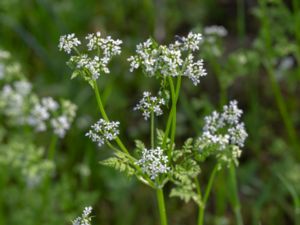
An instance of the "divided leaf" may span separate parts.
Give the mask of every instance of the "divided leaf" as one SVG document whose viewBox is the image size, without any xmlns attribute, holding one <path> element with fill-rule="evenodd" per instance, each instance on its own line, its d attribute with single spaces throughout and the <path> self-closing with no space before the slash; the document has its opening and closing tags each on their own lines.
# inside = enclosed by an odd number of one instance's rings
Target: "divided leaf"
<svg viewBox="0 0 300 225">
<path fill-rule="evenodd" d="M 116 155 L 114 156 L 104 160 L 100 161 L 100 164 L 104 165 L 115 169 L 126 174 L 127 176 L 131 176 L 135 174 L 135 169 L 133 168 L 131 163 L 127 156 L 123 153 L 119 152 L 114 154 Z"/>
</svg>

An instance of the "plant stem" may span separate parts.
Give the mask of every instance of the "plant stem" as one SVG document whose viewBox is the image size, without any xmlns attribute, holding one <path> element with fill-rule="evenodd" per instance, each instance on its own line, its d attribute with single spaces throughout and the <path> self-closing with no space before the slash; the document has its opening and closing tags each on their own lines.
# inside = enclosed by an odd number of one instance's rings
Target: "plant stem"
<svg viewBox="0 0 300 225">
<path fill-rule="evenodd" d="M 98 86 L 96 81 L 94 79 L 93 83 L 94 81 L 94 90 L 98 106 L 101 114 L 104 119 L 109 122 L 109 119 L 106 113 L 100 96 Z M 116 138 L 115 140 L 118 145 L 122 151 L 128 154 L 129 155 L 130 155 L 127 149 L 120 139 L 121 138 L 117 137 Z"/>
<path fill-rule="evenodd" d="M 151 116 L 151 123 L 150 127 L 151 137 L 151 147 L 153 150 L 155 146 L 154 145 L 154 129 L 155 131 L 154 122 L 154 114 L 152 111 Z"/>
<path fill-rule="evenodd" d="M 58 139 L 57 135 L 53 134 L 51 138 L 50 144 L 48 150 L 48 159 L 52 161 L 53 161 L 55 156 L 56 146 Z"/>
<path fill-rule="evenodd" d="M 237 29 L 239 34 L 240 42 L 242 43 L 244 42 L 245 34 L 245 5 L 244 0 L 237 0 L 237 18 L 238 16 L 237 23 Z"/>
<path fill-rule="evenodd" d="M 238 193 L 237 183 L 236 178 L 236 174 L 235 165 L 232 163 L 231 163 L 229 171 L 230 173 L 230 177 L 232 196 L 231 195 L 232 204 L 234 211 L 236 219 L 236 221 L 237 225 L 243 225 L 242 215 L 241 212 L 241 208 Z"/>
<path fill-rule="evenodd" d="M 280 87 L 276 80 L 275 72 L 270 60 L 272 59 L 273 55 L 272 36 L 270 32 L 271 26 L 267 12 L 267 7 L 265 1 L 260 1 L 260 6 L 263 10 L 262 24 L 264 28 L 264 33 L 262 33 L 266 51 L 264 56 L 265 60 L 263 61 L 263 65 L 266 69 L 270 80 L 273 93 L 275 97 L 275 100 L 281 116 L 290 141 L 294 148 L 295 153 L 297 158 L 300 159 L 299 144 L 296 133 L 296 130 L 294 126 L 290 116 L 288 112 L 286 103 L 281 92 Z M 297 4 L 296 7 L 297 9 Z"/>
<path fill-rule="evenodd" d="M 176 128 L 176 109 L 179 96 L 180 89 L 181 85 L 181 76 L 178 76 L 176 85 L 176 89 L 175 89 L 173 81 L 171 77 L 168 77 L 170 86 L 171 94 L 171 98 L 172 102 L 171 111 L 170 111 L 166 127 L 165 134 L 163 142 L 163 147 L 165 147 L 167 139 L 169 135 L 170 130 L 171 128 L 171 139 L 170 148 L 168 151 L 168 156 L 170 160 L 171 154 L 171 150 L 175 140 Z"/>
<path fill-rule="evenodd" d="M 157 200 L 158 204 L 160 217 L 161 225 L 166 225 L 168 224 L 167 219 L 166 210 L 165 206 L 163 190 L 161 188 L 157 188 L 159 189 L 156 189 Z"/>
<path fill-rule="evenodd" d="M 294 126 L 290 116 L 289 115 L 285 101 L 279 87 L 278 83 L 276 82 L 274 69 L 272 67 L 269 62 L 265 62 L 264 65 L 266 69 L 269 76 L 269 78 L 271 82 L 271 86 L 275 97 L 276 103 L 280 113 L 286 129 L 291 143 L 294 147 L 296 149 L 294 149 L 297 153 L 296 158 L 297 156 L 299 160 L 300 158 L 299 151 L 297 150 L 299 146 L 297 139 L 296 130 Z"/>
<path fill-rule="evenodd" d="M 204 213 L 205 209 L 209 196 L 210 195 L 213 183 L 218 170 L 219 165 L 217 163 L 214 168 L 211 174 L 209 179 L 208 184 L 205 191 L 204 197 L 202 202 L 202 206 L 199 206 L 198 223 L 196 224 L 200 225 L 203 225 L 204 221 Z M 199 182 L 198 184 L 196 183 L 197 187 L 198 185 L 200 190 Z M 198 183 L 198 180 L 197 181 Z M 199 191 L 198 192 L 199 194 Z"/>
</svg>

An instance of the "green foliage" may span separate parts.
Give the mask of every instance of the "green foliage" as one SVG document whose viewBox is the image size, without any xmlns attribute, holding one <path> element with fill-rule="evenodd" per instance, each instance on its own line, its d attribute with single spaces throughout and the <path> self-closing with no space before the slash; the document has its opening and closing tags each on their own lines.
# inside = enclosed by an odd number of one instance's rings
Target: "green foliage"
<svg viewBox="0 0 300 225">
<path fill-rule="evenodd" d="M 104 160 L 100 161 L 100 164 L 113 168 L 123 173 L 127 176 L 131 176 L 135 174 L 135 169 L 133 168 L 131 160 L 129 159 L 127 155 L 121 152 L 117 152 L 113 154 L 115 155 L 114 156 Z"/>
</svg>

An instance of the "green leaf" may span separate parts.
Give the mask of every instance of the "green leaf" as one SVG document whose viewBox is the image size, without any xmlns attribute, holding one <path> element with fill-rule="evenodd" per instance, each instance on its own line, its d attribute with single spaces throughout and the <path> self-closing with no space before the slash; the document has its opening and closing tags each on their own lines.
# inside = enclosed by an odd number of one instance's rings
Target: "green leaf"
<svg viewBox="0 0 300 225">
<path fill-rule="evenodd" d="M 72 79 L 73 79 L 80 75 L 81 75 L 81 71 L 80 70 L 76 70 L 72 73 L 71 78 Z"/>
<path fill-rule="evenodd" d="M 190 186 L 184 185 L 186 186 L 179 186 L 172 189 L 170 193 L 170 197 L 179 197 L 179 198 L 187 203 L 188 202 L 191 200 L 192 200 L 200 206 L 202 203 L 200 196 L 195 192 L 194 188 L 193 188 Z"/>
<path fill-rule="evenodd" d="M 102 161 L 100 161 L 100 164 L 113 168 L 119 171 L 124 173 L 128 176 L 131 176 L 135 174 L 135 171 L 130 161 L 126 155 L 126 154 L 117 152 L 114 156 Z"/>
</svg>

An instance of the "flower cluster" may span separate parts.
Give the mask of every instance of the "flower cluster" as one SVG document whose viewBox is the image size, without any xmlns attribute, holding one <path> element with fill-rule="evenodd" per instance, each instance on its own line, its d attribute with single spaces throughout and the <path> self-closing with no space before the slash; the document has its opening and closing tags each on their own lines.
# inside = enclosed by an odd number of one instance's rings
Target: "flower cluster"
<svg viewBox="0 0 300 225">
<path fill-rule="evenodd" d="M 187 64 L 186 69 L 183 74 L 185 76 L 189 77 L 195 86 L 197 86 L 200 82 L 200 77 L 206 76 L 207 75 L 206 71 L 204 67 L 203 60 L 201 59 L 195 62 L 194 62 L 193 58 L 194 58 L 192 54 L 189 54 L 187 58 Z"/>
<path fill-rule="evenodd" d="M 26 102 L 28 99 L 31 92 L 32 87 L 30 83 L 24 80 L 18 80 L 20 81 L 16 81 L 11 84 L 5 84 L 0 92 L 0 109 L 2 109 L 4 114 L 7 116 L 12 118 L 16 124 L 24 124 L 25 120 L 25 116 L 23 112 L 26 110 Z"/>
<path fill-rule="evenodd" d="M 92 211 L 92 207 L 85 207 L 83 212 L 81 216 L 82 217 L 77 217 L 76 219 L 72 221 L 72 225 L 91 225 L 91 215 L 90 215 Z"/>
<path fill-rule="evenodd" d="M 139 110 L 141 111 L 144 118 L 146 120 L 150 117 L 151 113 L 153 113 L 157 116 L 159 116 L 163 114 L 163 112 L 161 108 L 164 104 L 165 106 L 165 101 L 161 96 L 161 95 L 160 91 L 158 97 L 154 96 L 153 95 L 152 97 L 150 92 L 144 92 L 143 95 L 143 97 L 139 102 L 134 108 L 134 110 Z"/>
<path fill-rule="evenodd" d="M 147 76 L 161 76 L 165 77 L 169 76 L 173 77 L 182 76 L 186 76 L 192 80 L 194 85 L 196 85 L 200 82 L 199 78 L 206 75 L 206 71 L 203 67 L 203 60 L 194 61 L 194 57 L 191 52 L 199 50 L 199 46 L 201 42 L 202 38 L 201 34 L 189 33 L 187 37 L 178 37 L 176 41 L 168 46 L 164 45 L 160 45 L 156 43 L 151 39 L 149 39 L 145 42 L 137 45 L 136 50 L 136 55 L 129 57 L 128 60 L 130 63 L 130 72 L 141 67 Z M 189 52 L 188 54 L 184 54 L 185 50 Z"/>
<path fill-rule="evenodd" d="M 101 37 L 101 33 L 99 32 L 94 33 L 88 34 L 85 38 L 87 41 L 87 49 L 90 54 L 82 54 L 76 49 L 77 54 L 70 57 L 69 63 L 70 67 L 76 71 L 80 71 L 83 76 L 86 80 L 97 80 L 101 74 L 105 73 L 106 75 L 110 72 L 108 68 L 108 64 L 113 56 L 121 54 L 121 47 L 122 41 L 117 39 L 117 40 L 112 39 L 110 35 L 105 38 Z M 65 50 L 69 55 L 73 48 L 80 44 L 80 41 L 72 34 L 68 34 L 70 35 L 65 35 L 60 38 L 59 48 Z M 90 55 L 92 51 L 96 51 L 94 55 Z"/>
<path fill-rule="evenodd" d="M 196 33 L 190 32 L 187 37 L 181 37 L 177 36 L 177 40 L 175 42 L 174 46 L 175 48 L 179 48 L 183 50 L 184 51 L 194 51 L 199 50 L 199 45 L 201 44 L 202 40 L 202 34 L 198 33 Z"/>
<path fill-rule="evenodd" d="M 158 175 L 167 173 L 170 169 L 171 168 L 167 166 L 168 162 L 168 158 L 164 153 L 163 149 L 159 147 L 158 147 L 154 149 L 146 149 L 146 148 L 143 150 L 141 159 L 136 162 L 136 164 L 141 166 L 143 172 L 149 175 L 152 180 L 155 180 Z"/>
<path fill-rule="evenodd" d="M 36 131 L 41 132 L 46 130 L 48 121 L 49 121 L 50 125 L 52 128 L 54 133 L 61 138 L 65 137 L 66 132 L 70 127 L 72 122 L 74 119 L 76 112 L 76 105 L 67 100 L 63 100 L 60 106 L 53 98 L 49 97 L 41 98 L 41 101 L 37 101 L 32 109 L 28 118 L 28 124 L 35 128 Z"/>
<path fill-rule="evenodd" d="M 233 161 L 237 164 L 237 157 L 239 159 L 241 152 L 240 148 L 242 148 L 247 137 L 248 136 L 244 126 L 244 123 L 239 121 L 243 112 L 237 106 L 237 101 L 234 100 L 229 103 L 230 104 L 223 107 L 223 112 L 219 113 L 215 111 L 209 116 L 205 116 L 205 125 L 203 129 L 203 134 L 199 139 L 199 143 L 200 151 L 202 152 L 207 150 L 207 148 L 210 152 L 213 148 L 216 152 L 217 156 L 222 162 L 229 162 Z"/>
<path fill-rule="evenodd" d="M 86 134 L 86 136 L 90 138 L 92 141 L 97 143 L 100 148 L 106 141 L 111 141 L 115 139 L 119 134 L 119 132 L 118 128 L 120 123 L 118 121 L 114 121 L 110 122 L 103 119 L 100 119 L 98 122 L 91 126 L 91 130 L 89 130 Z"/>
<path fill-rule="evenodd" d="M 204 34 L 207 35 L 216 36 L 223 37 L 227 36 L 228 33 L 225 27 L 221 26 L 213 25 L 214 26 L 209 26 L 204 28 Z"/>
<path fill-rule="evenodd" d="M 9 167 L 12 173 L 21 174 L 21 179 L 25 182 L 28 187 L 34 187 L 41 183 L 45 177 L 51 175 L 54 169 L 54 165 L 52 161 L 44 158 L 45 152 L 43 148 L 40 148 L 25 140 L 20 137 L 16 137 L 12 138 L 9 138 L 5 145 L 3 141 L 0 147 L 0 166 L 5 165 L 3 166 Z"/>
<path fill-rule="evenodd" d="M 77 37 L 76 38 L 74 33 L 70 34 L 69 34 L 61 36 L 59 40 L 59 44 L 58 46 L 60 51 L 62 50 L 66 52 L 68 54 L 70 54 L 73 48 L 79 46 L 81 43 Z"/>
</svg>

